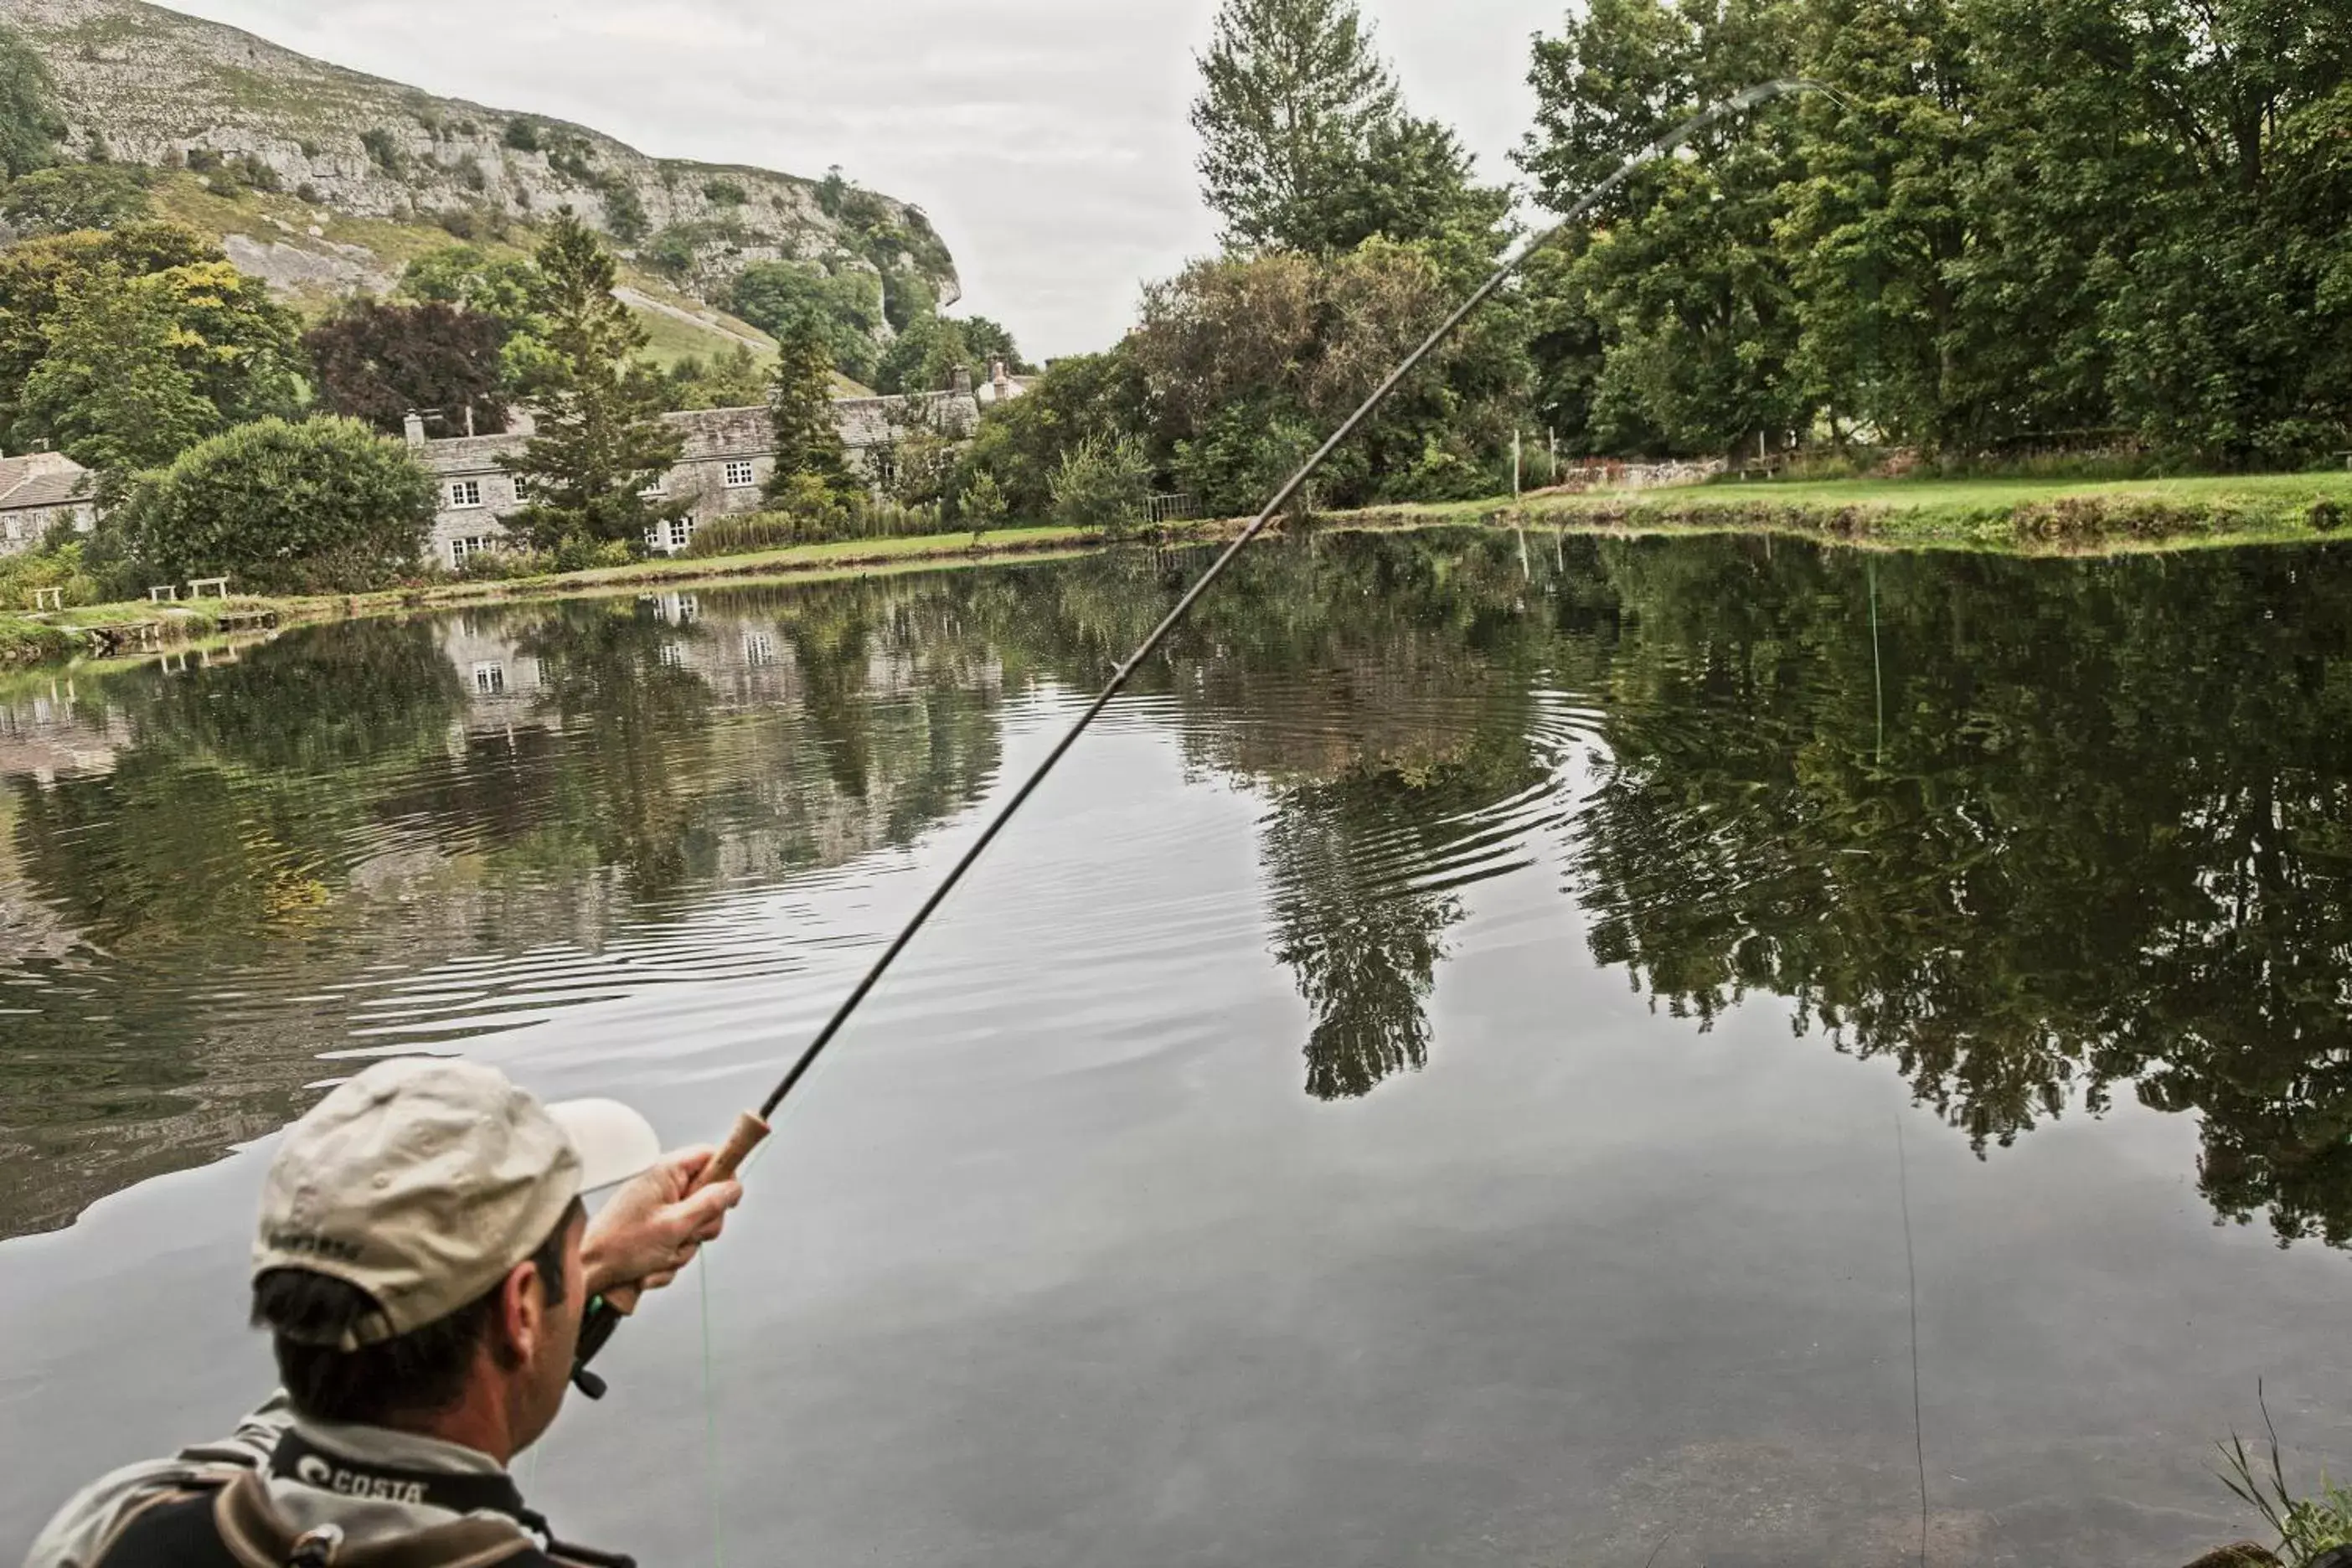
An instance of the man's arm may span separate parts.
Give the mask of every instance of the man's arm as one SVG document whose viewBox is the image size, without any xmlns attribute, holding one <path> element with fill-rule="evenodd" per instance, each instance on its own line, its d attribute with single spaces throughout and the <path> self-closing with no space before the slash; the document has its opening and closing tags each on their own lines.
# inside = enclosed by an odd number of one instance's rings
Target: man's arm
<svg viewBox="0 0 2352 1568">
<path fill-rule="evenodd" d="M 726 1215 L 742 1198 L 741 1184 L 730 1179 L 696 1189 L 695 1184 L 716 1155 L 713 1148 L 700 1147 L 668 1155 L 654 1168 L 618 1189 L 592 1219 L 583 1241 L 582 1257 L 590 1297 L 603 1296 L 625 1286 L 646 1291 L 669 1285 L 705 1244 L 722 1234 Z"/>
</svg>

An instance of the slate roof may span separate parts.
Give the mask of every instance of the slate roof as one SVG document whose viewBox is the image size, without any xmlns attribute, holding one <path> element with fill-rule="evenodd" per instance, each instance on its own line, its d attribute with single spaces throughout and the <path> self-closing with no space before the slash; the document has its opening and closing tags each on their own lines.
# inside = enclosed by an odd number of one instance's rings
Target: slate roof
<svg viewBox="0 0 2352 1568">
<path fill-rule="evenodd" d="M 54 507 L 90 498 L 91 472 L 58 453 L 39 453 L 0 460 L 0 511 Z"/>
</svg>

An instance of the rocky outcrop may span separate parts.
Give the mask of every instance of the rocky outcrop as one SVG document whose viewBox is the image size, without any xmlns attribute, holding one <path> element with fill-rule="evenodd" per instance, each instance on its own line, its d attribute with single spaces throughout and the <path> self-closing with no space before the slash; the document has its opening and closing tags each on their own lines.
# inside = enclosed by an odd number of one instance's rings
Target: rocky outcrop
<svg viewBox="0 0 2352 1568">
<path fill-rule="evenodd" d="M 961 294 L 951 258 L 918 207 L 862 192 L 845 207 L 839 190 L 774 171 L 656 159 L 588 128 L 447 99 L 309 58 L 239 30 L 131 0 L 0 0 L 0 13 L 37 46 L 52 69 L 68 129 L 68 152 L 160 167 L 224 165 L 353 216 L 403 219 L 528 219 L 565 206 L 707 297 L 753 260 L 803 259 L 920 276 L 944 304 Z"/>
</svg>

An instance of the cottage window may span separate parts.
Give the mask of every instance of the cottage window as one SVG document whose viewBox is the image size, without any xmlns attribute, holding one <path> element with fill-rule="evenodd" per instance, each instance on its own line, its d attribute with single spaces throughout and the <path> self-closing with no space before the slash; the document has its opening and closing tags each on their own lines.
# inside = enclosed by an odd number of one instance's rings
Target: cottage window
<svg viewBox="0 0 2352 1568">
<path fill-rule="evenodd" d="M 695 522 L 689 519 L 672 519 L 667 525 L 668 547 L 673 551 L 683 551 L 690 545 L 695 531 Z"/>
<path fill-rule="evenodd" d="M 667 475 L 657 477 L 639 492 L 641 499 L 652 500 L 666 497 L 668 493 L 668 485 Z"/>
<path fill-rule="evenodd" d="M 513 494 L 517 503 L 528 503 L 532 490 L 533 482 L 530 477 L 522 475 L 514 475 L 511 481 Z"/>
<path fill-rule="evenodd" d="M 451 482 L 449 489 L 449 500 L 452 508 L 467 510 L 481 508 L 483 504 L 482 486 L 478 480 L 467 479 Z"/>
<path fill-rule="evenodd" d="M 478 694 L 487 696 L 503 695 L 506 689 L 505 672 L 501 665 L 495 663 L 477 663 L 473 668 Z"/>
<path fill-rule="evenodd" d="M 461 566 L 470 558 L 493 552 L 498 547 L 498 541 L 490 536 L 471 536 L 453 539 L 448 542 L 452 567 Z"/>
<path fill-rule="evenodd" d="M 19 542 L 23 537 L 21 519 L 12 515 L 5 520 L 5 538 L 9 542 Z"/>
<path fill-rule="evenodd" d="M 725 486 L 730 489 L 747 489 L 757 485 L 756 465 L 751 460 L 730 460 L 725 466 Z"/>
<path fill-rule="evenodd" d="M 772 665 L 775 662 L 774 647 L 772 637 L 762 633 L 747 633 L 744 637 L 744 655 L 746 664 L 756 667 Z"/>
</svg>

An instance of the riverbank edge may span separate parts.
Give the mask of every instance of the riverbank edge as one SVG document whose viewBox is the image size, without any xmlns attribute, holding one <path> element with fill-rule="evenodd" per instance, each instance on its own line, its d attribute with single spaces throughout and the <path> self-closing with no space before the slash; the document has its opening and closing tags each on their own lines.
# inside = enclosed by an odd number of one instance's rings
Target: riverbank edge
<svg viewBox="0 0 2352 1568">
<path fill-rule="evenodd" d="M 2286 476 L 2069 484 L 2002 481 L 1872 480 L 1704 485 L 1649 492 L 1544 492 L 1474 501 L 1399 505 L 1319 515 L 1315 525 L 1343 532 L 1470 526 L 1527 528 L 1617 537 L 1739 533 L 1797 538 L 1850 547 L 2075 557 L 2321 542 L 2352 520 L 2352 471 Z M 1073 527 L 1044 527 L 805 545 L 734 557 L 676 557 L 593 571 L 518 579 L 451 582 L 361 595 L 257 597 L 167 606 L 166 639 L 177 649 L 216 640 L 219 612 L 268 611 L 280 629 L 324 622 L 511 603 L 880 574 L 1076 555 L 1104 547 L 1102 535 Z M 109 604 L 42 617 L 0 613 L 0 668 L 61 664 L 90 653 L 92 631 L 158 615 L 153 605 Z M 1218 544 L 1237 536 L 1246 518 L 1167 524 L 1150 534 L 1161 546 Z"/>
</svg>

